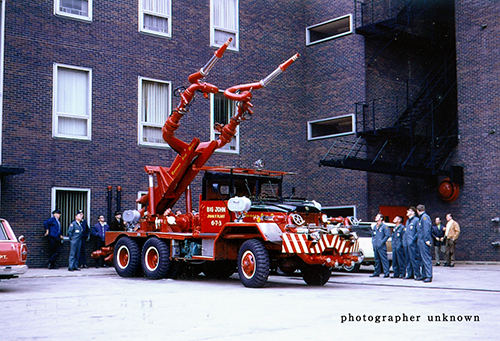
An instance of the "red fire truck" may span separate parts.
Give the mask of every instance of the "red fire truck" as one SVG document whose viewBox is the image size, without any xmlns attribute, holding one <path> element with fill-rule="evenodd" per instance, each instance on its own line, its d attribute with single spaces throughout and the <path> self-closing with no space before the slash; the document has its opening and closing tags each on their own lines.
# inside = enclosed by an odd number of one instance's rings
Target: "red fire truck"
<svg viewBox="0 0 500 341">
<path fill-rule="evenodd" d="M 357 236 L 348 229 L 349 220 L 340 217 L 332 219 L 322 214 L 320 205 L 313 201 L 285 198 L 282 189 L 283 177 L 289 173 L 267 170 L 218 167 L 205 167 L 206 163 L 215 151 L 231 141 L 239 124 L 253 115 L 251 100 L 253 91 L 261 89 L 293 63 L 300 56 L 296 54 L 259 82 L 234 86 L 225 90 L 224 97 L 237 102 L 237 111 L 228 124 L 216 126 L 221 135 L 218 140 L 202 142 L 196 137 L 189 144 L 177 138 L 175 133 L 196 92 L 202 92 L 205 98 L 210 94 L 219 92 L 217 86 L 201 81 L 222 56 L 230 41 L 220 48 L 203 68 L 188 77 L 190 86 L 180 93 L 180 103 L 168 118 L 163 128 L 163 138 L 178 154 L 170 167 L 156 166 L 146 166 L 145 170 L 149 177 L 149 192 L 138 200 L 143 209 L 125 211 L 123 217 L 128 227 L 126 231 L 110 231 L 105 234 L 106 247 L 94 253 L 93 257 L 103 256 L 113 260 L 117 273 L 123 277 L 143 275 L 151 279 L 178 276 L 182 273 L 197 274 L 203 272 L 207 277 L 216 278 L 229 277 L 237 271 L 243 285 L 256 288 L 264 286 L 271 271 L 279 269 L 285 272 L 300 271 L 305 282 L 310 285 L 323 285 L 329 280 L 331 268 L 341 265 L 353 265 L 362 262 L 362 255 L 358 253 Z M 190 184 L 200 172 L 204 173 L 198 212 L 193 211 Z M 175 215 L 170 209 L 185 194 L 186 213 Z"/>
</svg>

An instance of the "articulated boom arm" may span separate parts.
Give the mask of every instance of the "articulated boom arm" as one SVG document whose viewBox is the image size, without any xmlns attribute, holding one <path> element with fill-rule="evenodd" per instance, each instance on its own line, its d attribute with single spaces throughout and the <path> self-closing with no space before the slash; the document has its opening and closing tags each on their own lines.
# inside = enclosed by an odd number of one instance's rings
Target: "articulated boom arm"
<svg viewBox="0 0 500 341">
<path fill-rule="evenodd" d="M 144 206 L 148 206 L 149 215 L 163 214 L 166 209 L 174 206 L 184 192 L 189 193 L 189 186 L 201 169 L 217 149 L 229 143 L 236 133 L 237 126 L 243 121 L 247 115 L 252 115 L 251 91 L 265 86 L 299 57 L 298 53 L 282 64 L 271 74 L 259 82 L 231 87 L 224 92 L 225 97 L 239 102 L 237 112 L 227 125 L 215 127 L 221 132 L 219 140 L 200 143 L 200 139 L 194 138 L 189 144 L 175 137 L 175 131 L 180 127 L 180 120 L 188 110 L 187 108 L 197 91 L 201 91 L 206 99 L 209 93 L 216 93 L 220 90 L 214 85 L 201 82 L 215 64 L 222 56 L 232 39 L 229 39 L 223 46 L 216 51 L 208 63 L 199 71 L 187 77 L 191 84 L 181 95 L 181 101 L 166 121 L 162 129 L 164 139 L 178 154 L 169 168 L 158 166 L 146 166 L 145 170 L 149 175 L 149 193 L 136 201 Z M 154 174 L 158 184 L 154 188 Z M 186 198 L 186 205 L 190 205 L 190 199 Z M 140 215 L 143 216 L 145 209 L 143 208 Z"/>
</svg>

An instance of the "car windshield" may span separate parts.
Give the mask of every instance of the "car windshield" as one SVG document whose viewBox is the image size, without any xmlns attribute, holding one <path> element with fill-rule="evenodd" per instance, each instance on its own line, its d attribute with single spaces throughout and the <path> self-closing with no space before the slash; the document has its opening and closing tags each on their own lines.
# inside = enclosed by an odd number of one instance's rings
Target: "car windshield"
<svg viewBox="0 0 500 341">
<path fill-rule="evenodd" d="M 8 238 L 4 229 L 3 224 L 0 223 L 0 240 L 8 240 Z"/>
<path fill-rule="evenodd" d="M 352 232 L 356 232 L 359 237 L 372 237 L 372 230 L 370 226 L 365 226 L 360 225 L 356 226 L 351 226 L 351 228 Z"/>
</svg>

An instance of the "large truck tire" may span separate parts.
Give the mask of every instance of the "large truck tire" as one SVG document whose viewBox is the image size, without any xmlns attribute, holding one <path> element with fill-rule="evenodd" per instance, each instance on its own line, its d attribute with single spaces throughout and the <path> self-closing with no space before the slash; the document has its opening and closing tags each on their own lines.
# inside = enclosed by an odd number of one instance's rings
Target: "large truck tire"
<svg viewBox="0 0 500 341">
<path fill-rule="evenodd" d="M 328 281 L 331 275 L 331 271 L 328 267 L 320 265 L 304 265 L 301 270 L 302 275 L 303 279 L 308 285 L 313 286 L 321 286 L 325 285 Z"/>
<path fill-rule="evenodd" d="M 166 277 L 170 267 L 170 251 L 168 245 L 162 240 L 156 237 L 152 237 L 146 241 L 142 249 L 142 267 L 144 274 L 147 278 L 155 280 L 157 279 L 161 279 Z"/>
<path fill-rule="evenodd" d="M 115 269 L 119 276 L 124 277 L 135 277 L 140 266 L 140 250 L 138 244 L 132 239 L 128 237 L 121 237 L 117 242 L 114 248 L 114 263 Z"/>
<path fill-rule="evenodd" d="M 270 264 L 269 255 L 263 243 L 255 238 L 244 242 L 241 247 L 238 254 L 238 272 L 241 282 L 245 287 L 258 288 L 262 287 L 266 284 L 270 270 Z"/>
</svg>

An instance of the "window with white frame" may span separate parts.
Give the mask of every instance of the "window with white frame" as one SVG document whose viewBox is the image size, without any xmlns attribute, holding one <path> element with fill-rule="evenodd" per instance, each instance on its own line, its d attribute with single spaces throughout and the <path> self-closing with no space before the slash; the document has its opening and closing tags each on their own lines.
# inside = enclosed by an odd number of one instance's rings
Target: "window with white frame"
<svg viewBox="0 0 500 341">
<path fill-rule="evenodd" d="M 216 47 L 220 47 L 231 37 L 232 41 L 228 47 L 228 49 L 238 51 L 239 47 L 239 7 L 238 0 L 210 0 L 211 36 L 211 46 Z"/>
<path fill-rule="evenodd" d="M 211 140 L 217 140 L 221 133 L 216 130 L 215 126 L 217 123 L 223 126 L 229 123 L 230 119 L 236 112 L 236 105 L 235 101 L 229 100 L 224 96 L 223 92 L 220 92 L 216 94 L 211 94 Z M 217 151 L 223 152 L 232 153 L 239 153 L 239 125 L 236 130 L 236 135 L 232 138 L 230 142 Z"/>
<path fill-rule="evenodd" d="M 308 140 L 314 140 L 347 135 L 355 133 L 355 114 L 349 114 L 347 115 L 339 116 L 331 118 L 317 120 L 308 122 Z"/>
<path fill-rule="evenodd" d="M 162 128 L 167 118 L 170 111 L 170 102 L 171 104 L 170 92 L 171 82 L 163 81 L 139 77 L 139 145 L 164 146 L 169 146 L 163 139 L 162 134 Z"/>
<path fill-rule="evenodd" d="M 138 191 L 137 195 L 137 199 L 139 199 L 143 197 L 143 196 L 148 194 L 148 191 Z M 137 203 L 137 210 L 141 210 L 143 207 L 143 205 L 139 203 Z"/>
<path fill-rule="evenodd" d="M 91 21 L 92 19 L 92 0 L 54 0 L 54 14 L 80 20 Z"/>
<path fill-rule="evenodd" d="M 159 35 L 167 37 L 171 37 L 171 0 L 139 0 L 139 31 L 152 34 Z"/>
<path fill-rule="evenodd" d="M 54 64 L 53 101 L 53 136 L 69 138 L 91 140 L 91 106 L 92 101 L 91 96 L 91 69 L 59 64 Z"/>
<path fill-rule="evenodd" d="M 58 208 L 61 212 L 60 222 L 61 224 L 61 235 L 67 235 L 68 228 L 71 222 L 73 221 L 78 210 L 82 210 L 84 213 L 84 218 L 91 228 L 89 221 L 92 217 L 90 213 L 90 203 L 91 191 L 90 189 L 74 188 L 52 187 L 52 211 Z"/>
<path fill-rule="evenodd" d="M 332 39 L 347 35 L 353 32 L 352 16 L 353 15 L 349 14 L 344 16 L 333 19 L 322 23 L 307 27 L 306 30 L 306 45 L 311 45 L 323 42 Z"/>
</svg>

